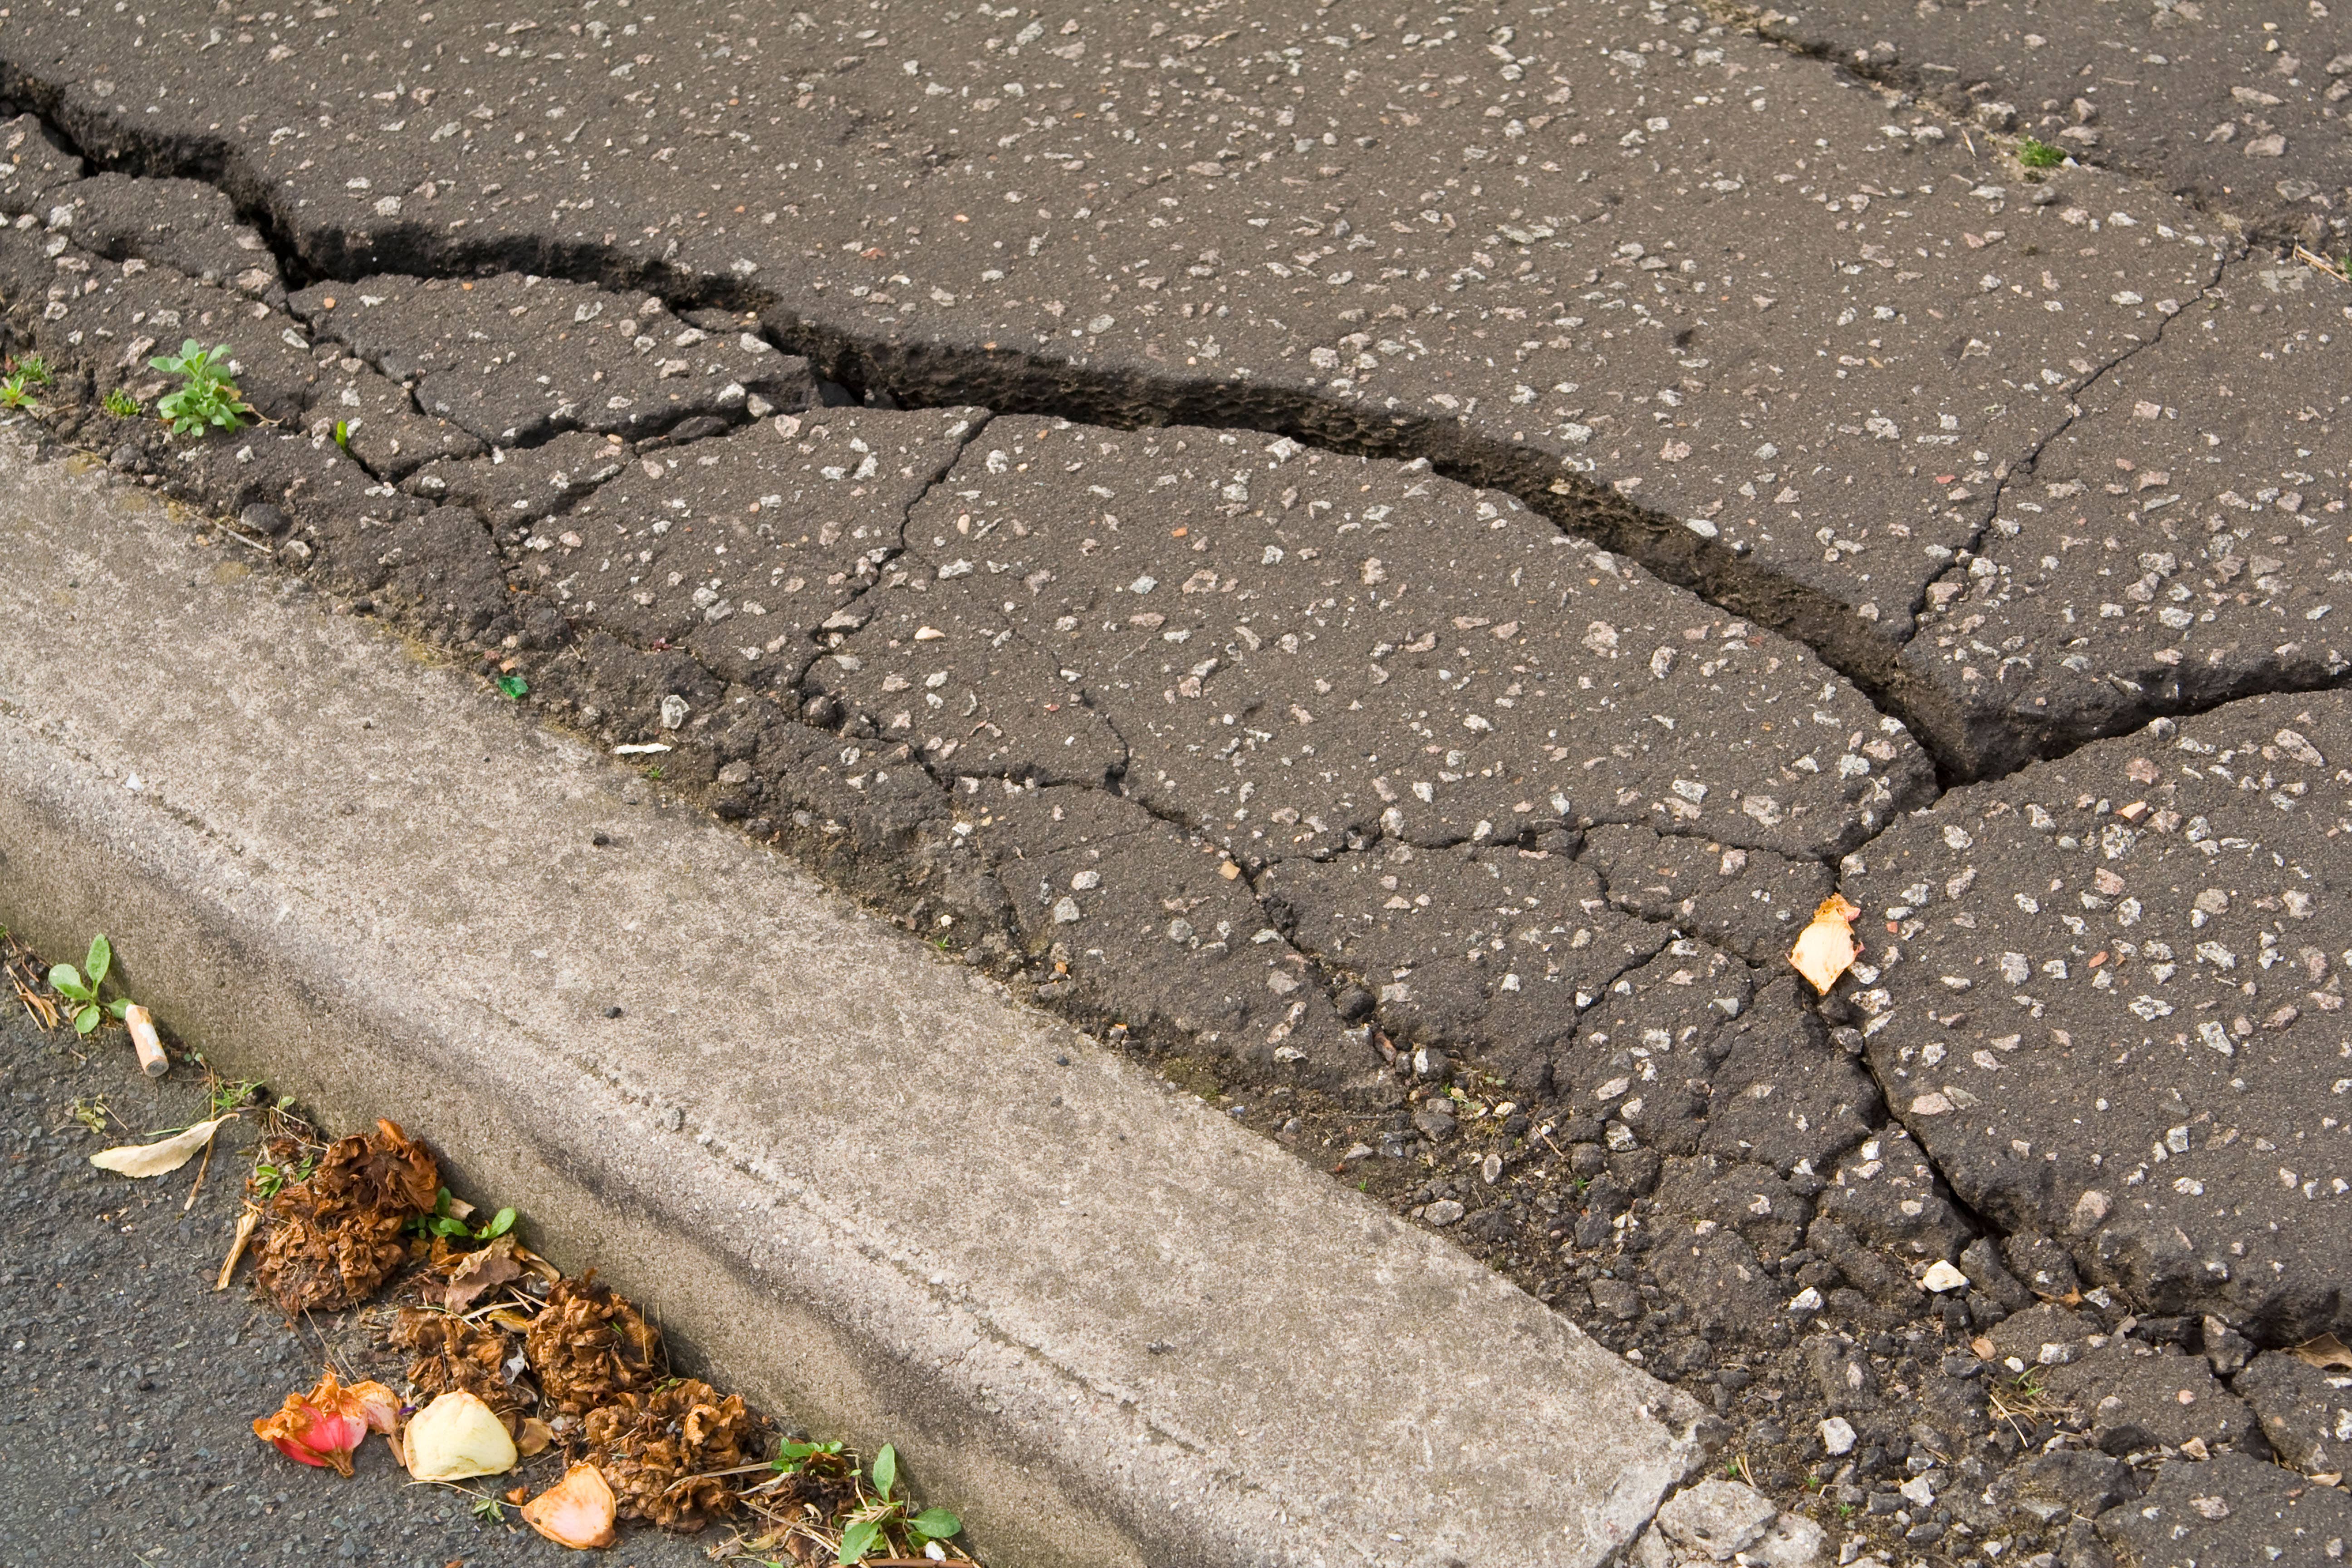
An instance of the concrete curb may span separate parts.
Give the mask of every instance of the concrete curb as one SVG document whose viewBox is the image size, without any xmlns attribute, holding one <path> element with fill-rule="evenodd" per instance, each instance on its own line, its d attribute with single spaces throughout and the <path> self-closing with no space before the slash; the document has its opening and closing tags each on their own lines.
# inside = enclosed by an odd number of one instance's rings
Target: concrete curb
<svg viewBox="0 0 2352 1568">
<path fill-rule="evenodd" d="M 596 1266 L 766 1408 L 866 1445 L 898 1441 L 926 1496 L 961 1509 L 992 1562 L 1010 1563 L 1599 1564 L 1619 1551 L 1701 1458 L 1695 1404 L 1617 1360 L 1502 1279 L 877 921 L 575 742 L 545 732 L 370 626 L 322 615 L 302 592 L 199 544 L 152 499 L 0 440 L 0 469 L 15 497 L 0 529 L 0 919 L 54 952 L 109 931 L 126 985 L 226 1069 L 261 1074 L 347 1127 L 390 1110 L 436 1144 L 463 1184 L 519 1206 L 566 1267 Z"/>
</svg>

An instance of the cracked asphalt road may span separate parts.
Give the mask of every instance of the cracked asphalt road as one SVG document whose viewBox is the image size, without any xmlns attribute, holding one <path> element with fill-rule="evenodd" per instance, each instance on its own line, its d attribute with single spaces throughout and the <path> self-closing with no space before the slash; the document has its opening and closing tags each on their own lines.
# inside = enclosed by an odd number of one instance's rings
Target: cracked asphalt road
<svg viewBox="0 0 2352 1568">
<path fill-rule="evenodd" d="M 2341 357 L 2352 286 L 2259 238 L 2339 233 L 2315 138 L 2282 138 L 2284 229 L 2153 136 L 2114 167 L 2021 165 L 1994 71 L 1947 104 L 1863 44 L 1859 78 L 1685 7 L 1342 22 L 1318 10 L 664 14 L 526 19 L 465 5 L 98 17 L 48 10 L 0 21 L 0 88 L 26 114 L 7 128 L 0 283 L 16 343 L 60 369 L 45 427 L 228 519 L 221 547 L 525 679 L 549 719 L 654 752 L 659 778 L 1465 1244 L 1726 1414 L 1757 1481 L 1874 1551 L 2168 1562 L 2125 1506 L 2196 1444 L 2325 1471 L 2327 1398 L 2296 1381 L 2285 1346 L 2348 1330 L 2338 834 L 2352 828 L 2336 607 L 2347 478 Z M 144 357 L 180 332 L 228 342 L 266 428 L 178 448 L 98 400 L 160 392 Z M 1864 907 L 1863 964 L 1827 999 L 1806 996 L 1778 955 L 1833 885 Z M 2168 1379 L 2220 1423 L 2176 1431 L 2145 1408 Z M 2041 1365 L 2091 1368 L 2057 1404 L 2029 1389 Z"/>
</svg>

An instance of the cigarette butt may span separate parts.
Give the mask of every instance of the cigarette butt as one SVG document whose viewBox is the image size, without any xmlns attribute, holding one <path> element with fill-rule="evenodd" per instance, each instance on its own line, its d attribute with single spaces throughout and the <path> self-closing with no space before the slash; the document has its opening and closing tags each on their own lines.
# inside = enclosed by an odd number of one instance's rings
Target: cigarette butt
<svg viewBox="0 0 2352 1568">
<path fill-rule="evenodd" d="M 144 1006 L 133 1004 L 126 1009 L 123 1020 L 133 1040 L 142 1068 L 150 1077 L 161 1078 L 168 1073 L 170 1064 L 149 1012 Z"/>
<path fill-rule="evenodd" d="M 231 1247 L 219 1273 L 215 1288 L 215 1292 L 226 1289 L 260 1217 L 259 1210 L 249 1205 L 242 1212 L 237 1221 Z"/>
</svg>

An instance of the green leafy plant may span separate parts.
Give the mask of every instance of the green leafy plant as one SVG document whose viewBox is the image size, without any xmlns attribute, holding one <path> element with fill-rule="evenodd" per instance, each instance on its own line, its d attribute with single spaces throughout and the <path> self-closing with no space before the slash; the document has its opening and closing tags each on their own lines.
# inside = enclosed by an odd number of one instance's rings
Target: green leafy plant
<svg viewBox="0 0 2352 1568">
<path fill-rule="evenodd" d="M 126 997 L 109 1002 L 101 1000 L 99 987 L 111 968 L 112 953 L 110 941 L 103 934 L 92 938 L 82 972 L 68 964 L 57 964 L 50 969 L 47 980 L 52 989 L 73 1004 L 70 1010 L 77 1034 L 86 1037 L 92 1033 L 107 1015 L 120 1021 L 131 1004 Z"/>
<path fill-rule="evenodd" d="M 825 1443 L 787 1442 L 781 1446 L 777 1456 L 772 1462 L 772 1468 L 784 1473 L 796 1474 L 809 1468 L 827 1468 L 825 1461 L 837 1458 L 844 1452 L 844 1445 L 838 1441 Z"/>
<path fill-rule="evenodd" d="M 54 374 L 42 354 L 28 354 L 16 361 L 14 367 L 15 373 L 30 385 L 47 385 L 54 381 Z"/>
<path fill-rule="evenodd" d="M 102 406 L 106 412 L 119 417 L 137 417 L 142 411 L 141 403 L 122 388 L 118 387 L 108 392 L 102 400 Z"/>
<path fill-rule="evenodd" d="M 253 1178 L 256 1195 L 265 1200 L 275 1196 L 284 1186 L 299 1184 L 308 1180 L 316 1169 L 316 1156 L 305 1155 L 300 1161 L 289 1165 L 282 1166 L 265 1161 L 256 1163 Z"/>
<path fill-rule="evenodd" d="M 928 1509 L 919 1513 L 909 1513 L 911 1504 L 898 1488 L 898 1459 L 894 1446 L 886 1444 L 877 1454 L 866 1481 L 861 1484 L 861 1501 L 848 1515 L 837 1552 L 838 1564 L 857 1564 L 879 1549 L 889 1550 L 888 1531 L 895 1527 L 906 1537 L 911 1555 L 920 1556 L 929 1542 L 949 1540 L 962 1530 L 959 1517 L 945 1508 Z"/>
<path fill-rule="evenodd" d="M 495 683 L 499 690 L 509 700 L 519 700 L 529 693 L 530 689 L 528 681 L 521 675 L 505 674 L 497 678 Z"/>
<path fill-rule="evenodd" d="M 37 406 L 37 400 L 33 395 L 30 384 L 21 371 L 0 380 L 0 406 L 10 408 L 29 408 Z"/>
<path fill-rule="evenodd" d="M 195 339 L 187 339 L 177 355 L 157 356 L 149 361 L 154 369 L 184 377 L 182 385 L 164 395 L 157 404 L 157 414 L 179 435 L 203 435 L 215 426 L 234 432 L 252 414 L 227 370 L 228 347 L 225 343 L 205 351 Z"/>
<path fill-rule="evenodd" d="M 349 441 L 349 425 L 347 421 L 338 419 L 333 426 L 332 436 L 336 445 L 341 448 L 348 450 Z"/>
<path fill-rule="evenodd" d="M 2038 169 L 2055 167 L 2063 163 L 2066 155 L 2063 150 L 2029 135 L 2022 138 L 2016 150 L 2017 160 L 2023 167 Z"/>
<path fill-rule="evenodd" d="M 215 1079 L 208 1086 L 208 1115 L 216 1120 L 246 1105 L 262 1086 L 257 1080 L 230 1080 Z"/>
<path fill-rule="evenodd" d="M 79 1097 L 72 1103 L 69 1112 L 71 1119 L 92 1133 L 104 1133 L 110 1110 L 104 1096 Z"/>
<path fill-rule="evenodd" d="M 512 1207 L 501 1208 L 488 1223 L 476 1226 L 452 1214 L 453 1195 L 446 1186 L 439 1188 L 434 1213 L 416 1215 L 410 1220 L 411 1228 L 437 1237 L 453 1239 L 467 1238 L 486 1242 L 506 1234 L 515 1223 L 518 1215 Z"/>
<path fill-rule="evenodd" d="M 494 1496 L 484 1495 L 476 1497 L 470 1505 L 470 1510 L 475 1517 L 489 1523 L 503 1523 L 505 1520 L 505 1506 L 501 1500 Z"/>
</svg>

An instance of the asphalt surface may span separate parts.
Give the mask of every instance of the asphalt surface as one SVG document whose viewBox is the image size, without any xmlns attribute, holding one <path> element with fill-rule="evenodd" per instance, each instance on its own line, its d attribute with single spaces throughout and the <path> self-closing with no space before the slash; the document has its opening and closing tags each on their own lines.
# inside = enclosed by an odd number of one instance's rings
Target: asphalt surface
<svg viewBox="0 0 2352 1568">
<path fill-rule="evenodd" d="M 350 1331 L 335 1318 L 289 1327 L 273 1307 L 250 1296 L 245 1269 L 226 1293 L 212 1289 L 238 1213 L 253 1134 L 239 1123 L 223 1129 L 203 1185 L 188 1202 L 197 1166 L 141 1183 L 91 1168 L 89 1154 L 204 1118 L 200 1070 L 183 1062 L 161 1083 L 143 1076 L 120 1027 L 79 1047 L 69 1031 L 42 1032 L 11 998 L 0 1026 L 0 1057 L 6 1060 L 5 1216 L 11 1246 L 0 1282 L 0 1378 L 9 1407 L 0 1425 L 0 1560 L 31 1568 L 125 1563 L 215 1567 L 359 1563 L 406 1568 L 554 1563 L 571 1555 L 521 1526 L 509 1508 L 503 1526 L 476 1518 L 468 1495 L 410 1483 L 378 1437 L 362 1446 L 352 1479 L 298 1465 L 255 1437 L 250 1424 L 316 1381 L 327 1339 L 343 1345 Z M 701 1563 L 709 1537 L 693 1541 L 632 1529 L 610 1559 L 641 1565 Z M 103 1103 L 105 1132 L 89 1131 L 75 1111 Z"/>
<path fill-rule="evenodd" d="M 2344 131 L 2352 61 L 2341 19 L 2326 5 L 2277 5 L 2252 0 L 2200 0 L 2105 10 L 2013 0 L 1896 8 L 1829 0 L 1770 20 L 1766 30 L 1879 80 L 1897 84 L 1979 128 L 2026 132 L 2084 162 L 2122 169 L 2260 227 L 2341 251 L 2347 226 L 2343 204 L 2352 173 Z"/>
<path fill-rule="evenodd" d="M 43 11 L 0 26 L 16 121 L 0 278 L 16 339 L 73 372 L 45 419 L 126 473 L 199 499 L 336 598 L 525 678 L 549 717 L 656 755 L 662 779 L 1440 1228 L 1734 1415 L 1784 1497 L 1805 1478 L 1925 1552 L 2003 1525 L 1869 1489 L 1969 1449 L 1977 1484 L 2063 1432 L 2113 1456 L 2275 1450 L 2317 1474 L 2323 1395 L 2280 1369 L 2293 1342 L 2347 1330 L 2336 849 L 2352 740 L 2341 710 L 2348 285 L 2285 247 L 2341 251 L 2343 82 L 2325 11 L 2163 5 L 2129 37 L 2094 16 L 1927 5 L 1890 19 L 1829 5 L 1748 32 L 1688 8 L 1343 23 L 1303 7 L 1057 15 L 801 13 L 774 26 L 681 11 L 536 26 L 462 4 L 423 16 L 152 15 L 123 47 L 106 18 Z M 110 389 L 153 398 L 144 341 L 199 328 L 230 342 L 268 429 L 183 452 L 93 405 Z M 2095 1315 L 2053 1329 L 2073 1414 L 2004 1415 L 1979 1342 L 2042 1297 Z M 1863 963 L 1825 1003 L 1802 994 L 1778 955 L 1833 882 L 1864 908 Z M 2133 1418 L 2151 1360 L 2203 1365 L 2211 1429 Z M 1841 1411 L 1864 1429 L 1855 1449 L 1788 1436 Z M 2130 1485 L 2069 1497 L 2084 1521 L 2140 1488 Z M 2074 161 L 2020 163 L 2030 132 Z"/>
</svg>

